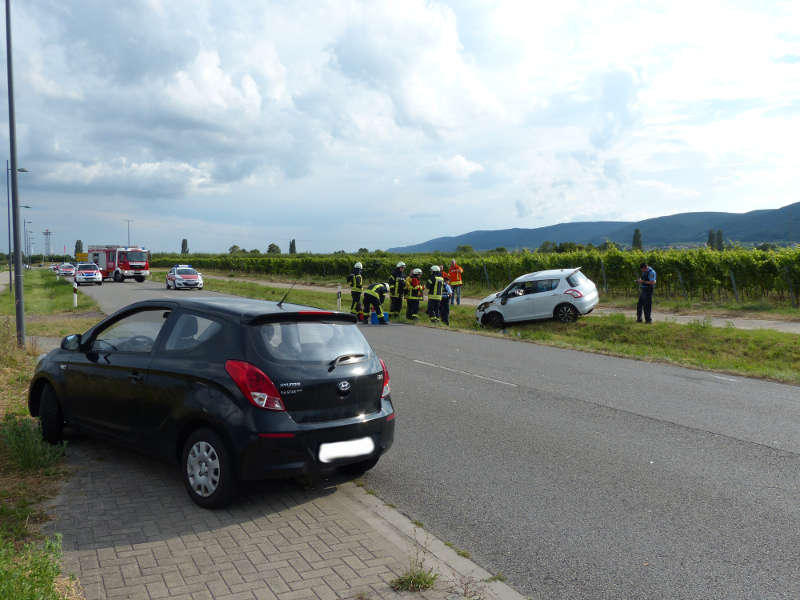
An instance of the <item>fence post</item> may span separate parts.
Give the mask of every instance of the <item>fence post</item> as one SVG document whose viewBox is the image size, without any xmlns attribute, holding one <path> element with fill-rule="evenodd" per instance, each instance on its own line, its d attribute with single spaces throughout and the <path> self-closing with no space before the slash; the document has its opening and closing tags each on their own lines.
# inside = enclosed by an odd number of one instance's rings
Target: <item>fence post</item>
<svg viewBox="0 0 800 600">
<path fill-rule="evenodd" d="M 736 284 L 735 278 L 732 269 L 729 269 L 729 274 L 731 281 L 736 301 L 738 303 L 740 302 L 739 297 L 738 290 Z"/>
<path fill-rule="evenodd" d="M 342 286 L 339 283 L 337 286 L 337 311 L 341 311 Z"/>
<path fill-rule="evenodd" d="M 686 289 L 680 270 L 676 270 L 681 287 L 682 293 L 685 299 L 688 299 L 688 297 Z"/>
<path fill-rule="evenodd" d="M 603 287 L 604 293 L 608 294 L 608 289 L 606 273 L 604 266 L 604 261 L 600 258 L 601 271 L 603 282 Z"/>
<path fill-rule="evenodd" d="M 784 270 L 788 287 L 793 308 L 798 308 L 798 299 L 795 293 L 794 287 L 789 268 L 787 265 Z"/>
<path fill-rule="evenodd" d="M 78 286 L 77 282 L 73 282 L 73 308 L 77 308 L 78 304 Z"/>
<path fill-rule="evenodd" d="M 486 267 L 485 262 L 483 262 L 483 271 L 485 278 L 487 288 L 492 288 L 491 284 L 489 280 L 488 273 Z"/>
</svg>

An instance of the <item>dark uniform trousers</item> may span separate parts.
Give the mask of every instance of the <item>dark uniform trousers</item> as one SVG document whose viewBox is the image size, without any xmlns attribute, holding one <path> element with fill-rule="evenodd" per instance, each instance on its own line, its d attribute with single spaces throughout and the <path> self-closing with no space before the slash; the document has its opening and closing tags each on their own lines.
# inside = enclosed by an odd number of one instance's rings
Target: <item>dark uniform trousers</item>
<svg viewBox="0 0 800 600">
<path fill-rule="evenodd" d="M 639 298 L 637 304 L 637 321 L 642 321 L 642 315 L 643 313 L 645 322 L 651 322 L 651 315 L 653 292 L 653 286 L 647 285 L 649 286 L 643 286 L 640 290 Z"/>
</svg>

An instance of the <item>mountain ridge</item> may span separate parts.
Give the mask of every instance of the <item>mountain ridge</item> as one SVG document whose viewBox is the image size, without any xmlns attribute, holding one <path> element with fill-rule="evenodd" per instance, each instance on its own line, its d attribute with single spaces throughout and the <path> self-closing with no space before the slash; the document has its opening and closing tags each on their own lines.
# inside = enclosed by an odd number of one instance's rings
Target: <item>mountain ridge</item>
<svg viewBox="0 0 800 600">
<path fill-rule="evenodd" d="M 455 236 L 443 236 L 416 244 L 388 249 L 389 252 L 400 253 L 455 251 L 458 246 L 471 246 L 476 250 L 488 250 L 503 246 L 510 250 L 524 247 L 536 250 L 545 240 L 556 243 L 569 242 L 598 245 L 607 240 L 624 245 L 631 245 L 634 229 L 640 229 L 644 245 L 648 247 L 655 246 L 702 244 L 706 242 L 709 229 L 722 230 L 724 239 L 744 243 L 764 242 L 781 243 L 800 242 L 800 201 L 777 209 L 760 209 L 745 213 L 705 212 L 680 213 L 633 222 L 627 221 L 591 221 L 564 223 L 531 229 L 517 228 L 494 230 L 477 230 Z"/>
</svg>

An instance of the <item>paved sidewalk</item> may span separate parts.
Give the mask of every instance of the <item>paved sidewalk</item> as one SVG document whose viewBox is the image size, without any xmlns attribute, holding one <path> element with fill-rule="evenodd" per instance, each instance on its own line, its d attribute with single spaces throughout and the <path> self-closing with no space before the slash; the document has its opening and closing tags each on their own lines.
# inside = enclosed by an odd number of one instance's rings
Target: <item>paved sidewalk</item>
<svg viewBox="0 0 800 600">
<path fill-rule="evenodd" d="M 88 437 L 73 437 L 67 445 L 68 462 L 75 472 L 47 508 L 55 520 L 46 526 L 47 533 L 63 533 L 64 573 L 77 575 L 89 600 L 109 598 L 154 599 L 158 598 L 238 600 L 265 599 L 292 600 L 377 599 L 402 597 L 387 584 L 406 569 L 416 555 L 424 557 L 425 565 L 440 574 L 434 589 L 420 595 L 427 600 L 463 598 L 464 582 L 484 600 L 522 600 L 521 596 L 502 583 L 481 583 L 490 575 L 422 530 L 417 532 L 408 519 L 346 479 L 332 479 L 308 490 L 293 482 L 261 482 L 245 487 L 237 501 L 227 510 L 209 511 L 193 505 L 183 487 L 175 467 Z"/>
<path fill-rule="evenodd" d="M 765 329 L 800 334 L 800 310 L 798 310 L 798 320 L 792 321 L 736 317 L 723 317 L 699 315 L 683 315 L 659 311 L 656 305 L 652 315 L 654 321 L 668 321 L 685 324 L 706 319 L 715 327 L 732 327 L 749 330 L 756 329 Z M 592 314 L 601 315 L 620 313 L 630 317 L 635 317 L 635 310 L 602 307 L 595 310 Z M 335 286 L 296 284 L 295 289 L 336 293 Z M 293 284 L 247 278 L 242 278 L 242 280 L 266 286 L 284 288 L 290 288 Z M 481 299 L 470 297 L 462 297 L 461 304 L 471 306 L 477 306 Z M 204 277 L 208 279 L 231 280 L 232 278 L 221 276 L 204 274 Z M 343 293 L 348 292 L 344 288 Z"/>
</svg>

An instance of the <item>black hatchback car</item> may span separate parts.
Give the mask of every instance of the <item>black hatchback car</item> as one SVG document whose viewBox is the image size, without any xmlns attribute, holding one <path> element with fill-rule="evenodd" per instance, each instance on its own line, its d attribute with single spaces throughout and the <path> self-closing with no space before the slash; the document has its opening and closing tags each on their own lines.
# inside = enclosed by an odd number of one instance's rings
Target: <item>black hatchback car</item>
<svg viewBox="0 0 800 600">
<path fill-rule="evenodd" d="M 298 476 L 338 468 L 355 474 L 372 468 L 393 443 L 395 413 L 391 402 L 389 372 L 360 332 L 352 315 L 296 305 L 236 298 L 199 298 L 143 301 L 126 307 L 84 333 L 64 337 L 60 348 L 47 353 L 38 363 L 30 386 L 29 412 L 40 418 L 44 440 L 54 443 L 61 439 L 64 425 L 113 439 L 143 451 L 176 460 L 189 495 L 198 504 L 209 509 L 227 505 L 234 496 L 237 481 Z"/>
</svg>

